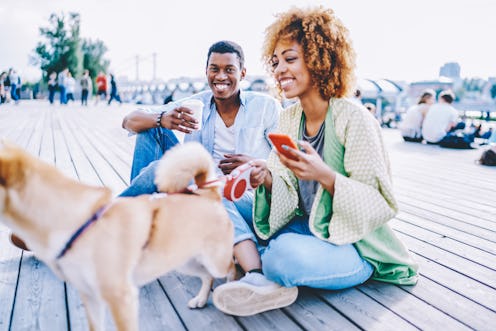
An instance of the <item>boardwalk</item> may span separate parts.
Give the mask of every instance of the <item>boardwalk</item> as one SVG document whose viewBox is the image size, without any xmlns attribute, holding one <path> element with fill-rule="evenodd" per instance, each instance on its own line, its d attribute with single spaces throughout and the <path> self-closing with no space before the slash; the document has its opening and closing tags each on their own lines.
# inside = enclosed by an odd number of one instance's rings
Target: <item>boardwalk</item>
<svg viewBox="0 0 496 331">
<path fill-rule="evenodd" d="M 202 310 L 189 310 L 185 303 L 198 290 L 200 282 L 194 278 L 171 273 L 144 287 L 140 293 L 140 330 L 356 330 L 410 330 L 415 329 L 438 330 L 495 330 L 496 319 L 496 169 L 475 165 L 474 160 L 481 154 L 479 150 L 447 150 L 434 146 L 404 143 L 396 130 L 385 130 L 384 134 L 393 169 L 395 187 L 402 212 L 390 223 L 401 239 L 406 243 L 421 267 L 421 279 L 416 287 L 403 287 L 374 282 L 343 291 L 317 291 L 301 289 L 297 302 L 289 307 L 247 318 L 234 318 L 217 311 L 211 303 Z M 116 195 L 127 186 L 132 155 L 133 140 L 120 127 L 122 116 L 136 106 L 108 106 L 101 104 L 96 108 L 83 109 L 78 106 L 50 107 L 43 102 L 25 102 L 18 106 L 0 106 L 0 136 L 15 142 L 41 158 L 55 165 L 69 176 L 86 183 L 109 186 Z M 82 303 L 74 289 L 59 280 L 30 253 L 24 252 L 8 244 L 8 230 L 0 225 L 0 330 L 88 330 Z M 115 329 L 108 318 L 108 330 Z"/>
</svg>

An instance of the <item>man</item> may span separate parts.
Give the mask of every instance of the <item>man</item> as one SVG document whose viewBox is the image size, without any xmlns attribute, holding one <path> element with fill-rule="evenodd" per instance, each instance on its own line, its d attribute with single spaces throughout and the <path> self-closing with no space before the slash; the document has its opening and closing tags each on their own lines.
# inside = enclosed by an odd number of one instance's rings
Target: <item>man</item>
<svg viewBox="0 0 496 331">
<path fill-rule="evenodd" d="M 158 160 L 164 152 L 179 142 L 172 129 L 185 134 L 185 141 L 197 141 L 203 144 L 218 164 L 219 173 L 228 174 L 235 168 L 252 159 L 266 159 L 271 149 L 267 134 L 276 128 L 281 107 L 278 101 L 267 95 L 240 90 L 240 82 L 245 76 L 244 55 L 240 46 L 230 41 L 221 41 L 212 45 L 207 53 L 206 76 L 210 90 L 196 94 L 187 99 L 200 99 L 204 104 L 201 131 L 195 131 L 199 123 L 193 118 L 191 109 L 180 106 L 184 100 L 175 101 L 161 107 L 159 112 L 135 111 L 126 116 L 123 121 L 123 127 L 132 133 L 138 133 L 131 172 L 131 186 L 120 195 L 129 196 L 155 192 L 154 171 Z M 264 278 L 260 270 L 250 270 L 246 267 L 253 264 L 244 253 L 248 249 L 255 249 L 256 238 L 249 227 L 252 222 L 253 192 L 249 190 L 238 202 L 232 202 L 224 199 L 223 203 L 235 227 L 234 254 L 241 267 L 250 277 L 247 281 L 257 282 L 276 292 L 282 287 Z"/>
<path fill-rule="evenodd" d="M 422 137 L 429 143 L 436 144 L 440 142 L 450 131 L 464 128 L 464 123 L 458 123 L 458 113 L 456 109 L 451 106 L 452 102 L 454 101 L 455 97 L 452 91 L 447 90 L 440 93 L 437 104 L 432 105 L 426 115 L 422 127 Z"/>
<path fill-rule="evenodd" d="M 103 97 L 103 100 L 106 100 L 107 96 L 107 80 L 106 75 L 102 72 L 100 71 L 97 76 L 95 81 L 97 86 L 97 96 L 95 100 L 95 105 L 97 105 L 99 100 Z"/>
</svg>

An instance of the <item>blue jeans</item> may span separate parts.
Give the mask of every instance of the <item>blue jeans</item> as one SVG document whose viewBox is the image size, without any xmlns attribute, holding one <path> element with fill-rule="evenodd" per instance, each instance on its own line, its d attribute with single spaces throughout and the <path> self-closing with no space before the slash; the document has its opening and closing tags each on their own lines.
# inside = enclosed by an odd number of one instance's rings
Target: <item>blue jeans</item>
<svg viewBox="0 0 496 331">
<path fill-rule="evenodd" d="M 153 128 L 138 134 L 136 140 L 131 173 L 131 182 L 129 187 L 119 195 L 122 196 L 136 196 L 142 194 L 151 194 L 157 192 L 157 188 L 154 183 L 155 175 L 155 170 L 158 164 L 158 161 L 165 152 L 177 144 L 178 140 L 174 133 L 170 130 L 161 128 Z M 226 209 L 235 229 L 235 234 L 234 243 L 249 239 L 256 241 L 255 236 L 249 226 L 252 222 L 253 192 L 249 191 L 243 195 L 241 199 L 235 202 L 222 198 L 223 205 Z"/>
<path fill-rule="evenodd" d="M 300 286 L 331 290 L 336 290 L 353 287 L 361 284 L 370 278 L 374 270 L 371 264 L 362 258 L 352 244 L 342 245 L 336 245 L 319 239 L 310 232 L 308 221 L 308 217 L 296 217 L 269 240 L 267 246 L 259 245 L 264 273 L 268 279 L 287 287 Z"/>
<path fill-rule="evenodd" d="M 66 94 L 66 90 L 65 86 L 61 85 L 59 85 L 60 95 L 60 104 L 67 104 Z"/>
</svg>

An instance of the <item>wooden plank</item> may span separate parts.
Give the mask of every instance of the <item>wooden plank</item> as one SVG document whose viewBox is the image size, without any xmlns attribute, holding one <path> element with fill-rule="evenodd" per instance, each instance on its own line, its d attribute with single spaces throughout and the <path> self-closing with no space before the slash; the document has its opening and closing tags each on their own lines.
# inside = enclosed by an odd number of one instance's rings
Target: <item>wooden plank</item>
<svg viewBox="0 0 496 331">
<path fill-rule="evenodd" d="M 476 330 L 492 330 L 496 316 L 496 312 L 492 311 L 485 307 L 455 292 L 450 289 L 435 282 L 426 277 L 422 277 L 416 286 L 403 286 L 402 290 L 406 291 L 445 313 L 464 324 Z M 386 292 L 388 284 L 382 284 L 377 283 L 374 285 L 384 287 Z"/>
<path fill-rule="evenodd" d="M 200 281 L 193 277 L 183 276 L 175 272 L 172 272 L 167 274 L 159 279 L 161 286 L 164 288 L 176 311 L 180 315 L 185 327 L 189 330 L 217 330 L 221 331 L 226 330 L 242 330 L 242 328 L 238 323 L 235 318 L 224 314 L 216 309 L 213 305 L 210 297 L 207 305 L 201 309 L 191 309 L 187 307 L 187 303 L 192 297 L 196 295 L 196 291 L 200 288 Z"/>
<path fill-rule="evenodd" d="M 467 298 L 476 303 L 477 303 L 490 310 L 496 312 L 496 289 L 495 289 L 480 282 L 476 279 L 471 278 L 461 273 L 442 265 L 419 254 L 413 253 L 415 261 L 419 264 L 421 276 L 420 281 L 424 278 L 426 278 L 441 285 L 450 290 Z M 476 315 L 480 312 L 476 310 L 471 312 Z M 482 308 L 480 311 L 485 311 Z"/>
<path fill-rule="evenodd" d="M 453 220 L 456 220 L 462 223 L 469 224 L 493 232 L 496 238 L 496 230 L 495 223 L 491 221 L 481 219 L 477 217 L 470 214 L 462 213 L 452 210 L 448 208 L 431 203 L 424 202 L 417 199 L 413 199 L 402 196 L 398 200 L 403 204 L 427 210 L 431 213 L 433 213 L 445 216 Z"/>
<path fill-rule="evenodd" d="M 494 231 L 488 229 L 482 228 L 476 225 L 466 223 L 462 221 L 453 219 L 449 217 L 426 210 L 422 208 L 419 208 L 414 205 L 408 205 L 403 203 L 399 205 L 401 211 L 415 216 L 421 218 L 423 218 L 431 222 L 450 227 L 457 230 L 471 234 L 471 235 L 479 237 L 492 242 L 496 242 Z"/>
<path fill-rule="evenodd" d="M 396 232 L 398 236 L 407 246 L 410 250 L 434 261 L 439 264 L 444 266 L 456 272 L 461 273 L 493 288 L 496 288 L 496 273 L 492 270 L 484 266 L 465 259 L 452 253 L 439 249 L 408 234 L 397 231 Z"/>
<path fill-rule="evenodd" d="M 396 220 L 410 224 L 453 239 L 484 251 L 496 255 L 496 242 L 490 241 L 484 238 L 479 237 L 439 223 L 431 222 L 423 218 L 403 212 L 401 212 L 396 216 Z"/>
<path fill-rule="evenodd" d="M 25 257 L 22 258 L 18 289 L 16 297 L 12 320 L 13 330 L 67 330 L 68 326 L 65 303 L 65 290 L 63 285 L 45 265 L 31 254 L 25 254 Z"/>
<path fill-rule="evenodd" d="M 319 291 L 301 287 L 299 290 L 298 300 L 290 306 L 283 309 L 287 314 L 306 330 L 360 330 L 357 326 L 326 302 L 316 295 Z"/>
<path fill-rule="evenodd" d="M 487 268 L 492 269 L 493 274 L 496 276 L 496 256 L 492 254 L 458 241 L 452 239 L 442 234 L 432 232 L 413 225 L 395 220 L 391 222 L 393 229 L 402 233 L 414 237 L 423 242 L 441 249 L 441 250 L 452 253 L 467 260 L 478 264 Z"/>
<path fill-rule="evenodd" d="M 442 196 L 442 202 L 451 207 L 461 210 L 469 210 L 471 214 L 481 217 L 488 220 L 496 220 L 495 209 L 496 211 L 494 204 L 480 204 L 488 198 L 475 194 L 467 194 L 461 195 L 453 194 L 449 191 L 432 186 L 427 188 L 423 185 L 419 185 L 416 181 L 406 180 L 395 178 L 394 185 L 398 192 L 402 195 L 419 199 L 423 201 L 439 201 Z"/>
<path fill-rule="evenodd" d="M 361 328 L 367 330 L 400 330 L 404 331 L 409 330 L 417 330 L 416 327 L 389 309 L 363 293 L 356 288 L 346 289 L 348 290 L 336 291 L 321 291 L 318 295 L 322 298 L 343 315 Z"/>
<path fill-rule="evenodd" d="M 158 281 L 155 281 L 150 284 L 141 288 L 140 291 L 140 329 L 143 330 L 187 330 L 186 329 L 181 320 L 177 315 L 175 308 L 172 304 Z"/>
<path fill-rule="evenodd" d="M 437 330 L 441 329 L 454 330 L 459 330 L 466 329 L 469 325 L 463 324 L 452 317 L 444 313 L 433 306 L 403 290 L 395 286 L 388 285 L 375 282 L 371 282 L 359 288 L 362 292 L 380 303 L 420 329 L 428 329 Z"/>
<path fill-rule="evenodd" d="M 2 248 L 0 250 L 0 296 L 1 300 L 0 309 L 0 331 L 5 331 L 10 330 L 11 313 L 15 302 L 16 289 L 19 269 L 22 255 L 22 250 L 19 249 L 10 244 L 8 237 L 9 237 L 10 231 L 2 225 L 0 225 L 0 244 Z"/>
<path fill-rule="evenodd" d="M 127 185 L 124 179 L 120 178 L 119 176 L 106 161 L 83 135 L 81 131 L 88 130 L 68 123 L 68 127 L 75 137 L 75 141 L 79 146 L 88 161 L 97 174 L 103 185 L 109 187 L 114 192 L 120 192 L 125 189 Z"/>
</svg>

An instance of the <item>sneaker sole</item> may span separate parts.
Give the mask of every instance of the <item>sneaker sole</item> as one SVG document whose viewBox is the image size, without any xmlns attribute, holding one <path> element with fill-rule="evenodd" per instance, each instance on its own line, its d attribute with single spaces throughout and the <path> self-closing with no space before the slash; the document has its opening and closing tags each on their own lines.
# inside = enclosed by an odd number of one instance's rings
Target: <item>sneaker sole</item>
<svg viewBox="0 0 496 331">
<path fill-rule="evenodd" d="M 249 284 L 235 282 L 237 283 L 228 283 L 216 288 L 213 294 L 213 302 L 217 309 L 227 314 L 237 316 L 251 316 L 263 312 L 288 306 L 295 302 L 298 296 L 298 287 L 293 287 L 289 288 L 285 287 L 273 287 L 269 289 L 263 289 Z"/>
</svg>

